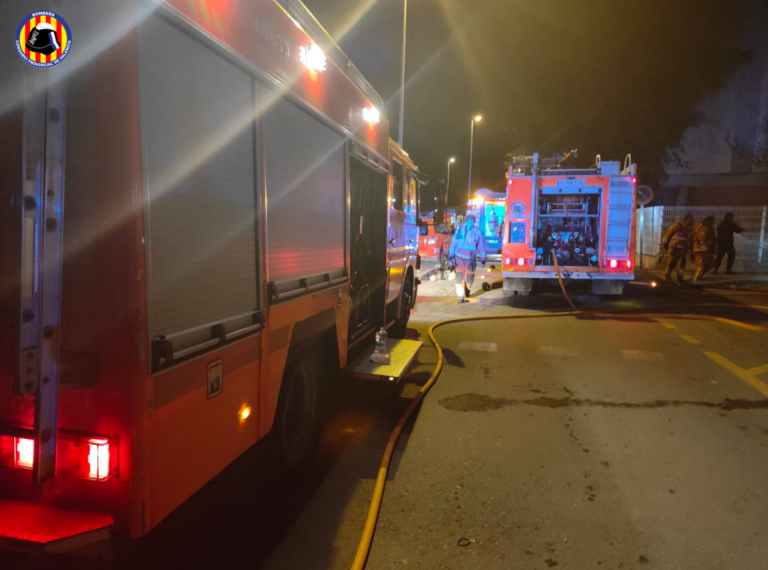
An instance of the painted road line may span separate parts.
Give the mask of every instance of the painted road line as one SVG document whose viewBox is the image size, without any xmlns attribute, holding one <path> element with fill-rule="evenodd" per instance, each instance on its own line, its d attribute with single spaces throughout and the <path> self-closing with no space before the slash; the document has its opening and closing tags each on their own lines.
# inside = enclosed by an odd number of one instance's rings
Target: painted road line
<svg viewBox="0 0 768 570">
<path fill-rule="evenodd" d="M 621 350 L 622 358 L 627 360 L 631 360 L 660 361 L 666 359 L 662 353 L 636 350 Z"/>
<path fill-rule="evenodd" d="M 484 342 L 462 341 L 458 346 L 458 350 L 468 350 L 484 352 L 497 352 L 498 348 L 497 343 L 488 342 Z"/>
<path fill-rule="evenodd" d="M 702 344 L 697 339 L 690 335 L 685 334 L 681 334 L 680 337 L 688 343 L 693 344 Z"/>
<path fill-rule="evenodd" d="M 555 356 L 577 356 L 579 352 L 578 348 L 574 347 L 543 346 L 538 346 L 537 351 L 541 354 Z"/>
<path fill-rule="evenodd" d="M 739 378 L 753 387 L 766 397 L 768 397 L 768 385 L 756 377 L 751 371 L 756 369 L 747 370 L 743 369 L 734 363 L 719 354 L 715 352 L 704 352 L 708 357 Z"/>
<path fill-rule="evenodd" d="M 768 372 L 768 364 L 764 364 L 764 365 L 752 368 L 748 370 L 747 369 L 747 373 L 754 375 L 759 375 L 763 373 Z"/>
<path fill-rule="evenodd" d="M 661 325 L 670 330 L 676 330 L 677 328 L 674 324 L 666 322 L 662 322 Z"/>
</svg>

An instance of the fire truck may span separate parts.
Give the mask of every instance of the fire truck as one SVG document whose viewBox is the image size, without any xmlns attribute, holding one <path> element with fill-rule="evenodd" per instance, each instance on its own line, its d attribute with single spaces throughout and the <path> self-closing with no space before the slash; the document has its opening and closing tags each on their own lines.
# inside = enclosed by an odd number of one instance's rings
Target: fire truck
<svg viewBox="0 0 768 570">
<path fill-rule="evenodd" d="M 17 37 L 23 51 L 26 37 L 42 23 L 55 46 L 62 43 L 62 19 L 71 32 L 68 55 L 56 66 L 46 67 L 58 54 L 28 53 L 34 68 L 10 48 L 0 51 L 0 394 L 0 545 L 57 551 L 116 533 L 142 537 L 238 456 L 269 434 L 277 461 L 291 470 L 306 464 L 317 440 L 327 371 L 345 369 L 356 377 L 396 382 L 416 355 L 420 342 L 401 340 L 417 293 L 419 188 L 415 163 L 388 136 L 389 125 L 378 94 L 303 5 L 295 0 L 110 0 L 71 4 L 40 0 L 31 19 L 27 2 L 0 5 L 0 37 Z M 374 333 L 382 327 L 389 329 L 390 365 L 370 363 Z"/>
<path fill-rule="evenodd" d="M 566 281 L 589 280 L 593 294 L 621 294 L 625 283 L 633 279 L 634 219 L 636 180 L 636 167 L 628 154 L 623 164 L 617 161 L 602 161 L 599 154 L 592 168 L 571 168 L 554 158 L 539 159 L 539 154 L 515 158 L 507 173 L 507 195 L 503 251 L 503 292 L 508 296 L 529 294 L 536 279 L 556 279 L 555 258 Z"/>
</svg>

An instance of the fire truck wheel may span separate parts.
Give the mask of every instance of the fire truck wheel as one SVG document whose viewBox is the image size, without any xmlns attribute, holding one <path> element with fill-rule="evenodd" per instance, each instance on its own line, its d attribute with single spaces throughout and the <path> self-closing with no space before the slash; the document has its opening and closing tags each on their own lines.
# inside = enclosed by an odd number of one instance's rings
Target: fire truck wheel
<svg viewBox="0 0 768 570">
<path fill-rule="evenodd" d="M 294 358 L 290 356 L 281 388 L 272 434 L 274 451 L 279 457 L 287 473 L 297 473 L 310 462 L 316 450 L 322 424 L 321 403 L 321 372 L 324 368 L 322 360 L 318 354 L 312 351 L 307 351 Z"/>
<path fill-rule="evenodd" d="M 389 335 L 395 338 L 404 338 L 406 332 L 411 310 L 415 303 L 415 297 L 418 291 L 413 286 L 413 276 L 409 272 L 403 288 L 400 306 L 401 310 L 401 314 L 389 330 Z"/>
</svg>

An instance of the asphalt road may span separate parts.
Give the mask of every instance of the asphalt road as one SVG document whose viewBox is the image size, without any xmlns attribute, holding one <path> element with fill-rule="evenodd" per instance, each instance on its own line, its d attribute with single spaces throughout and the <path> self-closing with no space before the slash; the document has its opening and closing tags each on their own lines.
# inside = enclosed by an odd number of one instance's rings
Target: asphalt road
<svg viewBox="0 0 768 570">
<path fill-rule="evenodd" d="M 566 317 L 454 324 L 437 331 L 448 365 L 401 438 L 395 455 L 367 568 L 493 569 L 578 568 L 763 569 L 768 559 L 768 365 L 767 335 L 719 322 L 666 319 L 606 319 Z M 339 379 L 316 463 L 298 482 L 277 479 L 260 444 L 224 472 L 143 540 L 119 547 L 113 560 L 0 558 L 2 568 L 166 568 L 229 567 L 277 570 L 347 569 L 356 550 L 383 447 L 400 414 L 434 367 L 435 351 L 425 346 L 406 382 L 397 387 Z M 411 337 L 421 336 L 432 322 L 454 316 L 549 313 L 567 308 L 556 291 L 505 303 L 497 289 L 462 306 L 445 296 L 446 282 L 424 284 L 422 300 L 412 318 Z M 686 311 L 721 315 L 753 324 L 768 324 L 767 314 L 739 307 L 745 304 L 768 304 L 766 296 L 686 294 L 673 289 L 659 292 L 637 287 L 614 306 L 642 308 L 694 302 Z M 705 302 L 728 302 L 733 308 L 705 307 Z"/>
</svg>

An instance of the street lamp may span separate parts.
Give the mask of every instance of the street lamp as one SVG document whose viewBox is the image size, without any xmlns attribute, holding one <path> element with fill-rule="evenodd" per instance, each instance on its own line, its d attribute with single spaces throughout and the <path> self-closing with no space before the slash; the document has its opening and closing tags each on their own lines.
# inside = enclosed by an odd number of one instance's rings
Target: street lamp
<svg viewBox="0 0 768 570">
<path fill-rule="evenodd" d="M 455 163 L 455 158 L 451 157 L 448 161 L 447 166 L 447 175 L 445 195 L 445 201 L 444 203 L 446 211 L 447 209 L 449 189 L 450 177 L 451 164 Z"/>
<path fill-rule="evenodd" d="M 404 100 L 405 78 L 406 52 L 406 35 L 407 13 L 407 0 L 404 0 L 403 26 L 402 43 L 401 77 L 399 109 L 398 143 L 401 148 L 403 148 L 404 124 Z"/>
<path fill-rule="evenodd" d="M 467 199 L 467 206 L 471 198 L 471 188 L 472 166 L 473 149 L 474 129 L 475 122 L 479 122 L 484 118 L 478 114 L 472 118 L 471 123 L 470 151 L 469 162 L 468 192 Z"/>
</svg>

